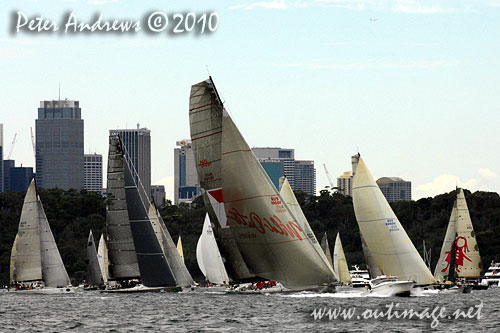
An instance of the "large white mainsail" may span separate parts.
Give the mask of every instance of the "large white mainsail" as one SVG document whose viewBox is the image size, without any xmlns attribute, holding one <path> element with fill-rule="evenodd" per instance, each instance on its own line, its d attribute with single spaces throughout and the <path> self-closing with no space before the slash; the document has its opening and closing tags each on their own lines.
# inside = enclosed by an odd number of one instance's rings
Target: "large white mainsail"
<svg viewBox="0 0 500 333">
<path fill-rule="evenodd" d="M 337 233 L 336 242 L 335 242 L 333 258 L 333 264 L 334 270 L 339 278 L 340 282 L 347 284 L 351 283 L 350 275 L 347 263 L 343 249 L 339 233 Z"/>
<path fill-rule="evenodd" d="M 205 218 L 202 233 L 199 238 L 196 249 L 196 256 L 199 268 L 209 282 L 217 284 L 226 284 L 230 282 L 220 254 L 213 232 L 210 220 L 208 214 L 207 214 Z"/>
<path fill-rule="evenodd" d="M 356 154 L 353 158 L 353 171 L 354 175 L 352 193 L 353 191 L 353 203 L 356 217 L 360 230 L 377 265 L 384 274 L 396 276 L 402 280 L 413 280 L 420 285 L 436 283 L 434 278 L 406 233 L 362 159 Z"/>
<path fill-rule="evenodd" d="M 70 280 L 59 252 L 42 205 L 40 200 L 38 197 L 38 209 L 40 228 L 40 246 L 41 252 L 42 274 L 45 286 L 52 287 L 62 287 L 70 285 Z"/>
<path fill-rule="evenodd" d="M 40 243 L 40 229 L 38 203 L 35 181 L 33 179 L 28 188 L 25 196 L 18 229 L 18 239 L 16 243 L 16 254 L 13 269 L 13 281 L 31 281 L 42 280 L 41 256 Z"/>
<path fill-rule="evenodd" d="M 103 279 L 106 284 L 108 283 L 109 276 L 108 267 L 108 252 L 104 236 L 104 234 L 101 234 L 101 235 L 98 248 L 98 260 L 100 268 L 102 273 Z"/>
<path fill-rule="evenodd" d="M 227 218 L 227 222 L 245 262 L 254 274 L 261 277 L 279 281 L 289 288 L 296 289 L 304 289 L 336 281 L 335 274 L 325 258 L 318 255 L 317 251 L 307 239 L 307 235 L 292 215 L 263 168 L 255 156 L 228 114 L 222 107 L 220 100 L 215 100 L 222 109 L 222 149 L 221 156 L 222 198 Z M 205 81 L 200 84 L 212 85 L 212 81 Z"/>
<path fill-rule="evenodd" d="M 213 230 L 221 255 L 224 259 L 228 275 L 235 281 L 240 281 L 255 278 L 255 275 L 250 272 L 242 257 L 231 231 L 228 227 L 222 196 L 221 158 L 222 140 L 222 116 L 223 108 L 218 98 L 217 93 L 211 82 L 208 80 L 192 86 L 190 94 L 189 116 L 192 145 L 198 176 L 202 190 L 205 205 L 211 221 L 214 221 Z"/>
<path fill-rule="evenodd" d="M 449 275 L 450 263 L 450 255 L 452 247 L 453 242 L 455 241 L 456 235 L 457 208 L 457 204 L 455 199 L 445 236 L 441 250 L 439 259 L 436 266 L 434 274 L 434 278 L 438 281 L 442 282 L 446 281 Z"/>
</svg>

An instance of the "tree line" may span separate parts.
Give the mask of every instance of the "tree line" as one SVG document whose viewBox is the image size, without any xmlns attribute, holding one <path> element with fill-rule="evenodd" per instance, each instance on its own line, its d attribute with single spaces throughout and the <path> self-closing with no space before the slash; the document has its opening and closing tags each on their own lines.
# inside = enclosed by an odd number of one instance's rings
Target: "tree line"
<svg viewBox="0 0 500 333">
<path fill-rule="evenodd" d="M 39 194 L 64 263 L 69 275 L 74 283 L 78 283 L 85 279 L 87 266 L 86 247 L 89 230 L 92 229 L 97 244 L 101 234 L 105 231 L 106 199 L 98 193 L 83 191 L 52 189 L 46 190 L 40 189 Z M 339 231 L 348 264 L 365 267 L 358 226 L 356 221 L 351 198 L 324 190 L 317 197 L 301 192 L 296 192 L 297 199 L 319 241 L 326 231 L 331 249 Z M 453 191 L 430 198 L 425 198 L 415 201 L 404 201 L 391 203 L 392 208 L 419 252 L 422 254 L 424 239 L 427 249 L 432 248 L 431 268 L 435 268 L 456 195 Z M 500 261 L 500 197 L 498 193 L 478 191 L 474 193 L 464 190 L 483 263 L 483 269 L 487 269 L 491 261 Z M 205 212 L 203 201 L 200 196 L 190 205 L 185 204 L 173 205 L 169 202 L 160 212 L 175 242 L 181 235 L 184 252 L 185 264 L 195 279 L 202 282 L 203 278 L 196 261 L 196 245 L 202 230 Z M 25 192 L 8 192 L 0 194 L 0 284 L 7 284 L 9 279 L 10 259 L 11 250 L 18 227 Z"/>
</svg>

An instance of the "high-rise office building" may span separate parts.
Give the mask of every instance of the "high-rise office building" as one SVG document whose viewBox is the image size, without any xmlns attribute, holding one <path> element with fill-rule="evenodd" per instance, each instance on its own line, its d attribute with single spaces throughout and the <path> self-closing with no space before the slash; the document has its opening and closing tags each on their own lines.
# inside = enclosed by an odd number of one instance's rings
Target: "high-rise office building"
<svg viewBox="0 0 500 333">
<path fill-rule="evenodd" d="M 102 167 L 103 163 L 102 156 L 103 155 L 94 153 L 95 154 L 84 154 L 84 189 L 88 191 L 97 192 L 102 194 L 103 190 L 103 174 Z"/>
<path fill-rule="evenodd" d="M 174 149 L 174 204 L 177 205 L 182 202 L 187 203 L 191 203 L 197 196 L 201 194 L 200 186 L 193 152 L 191 142 L 190 140 L 176 141 L 177 148 Z"/>
<path fill-rule="evenodd" d="M 7 190 L 14 191 L 26 191 L 30 183 L 34 176 L 33 169 L 32 167 L 24 167 L 16 167 L 10 168 L 9 185 L 9 189 Z"/>
<path fill-rule="evenodd" d="M 154 202 L 157 207 L 161 207 L 165 206 L 166 202 L 165 197 L 166 199 L 165 187 L 162 185 L 152 185 L 151 188 L 151 198 L 152 196 Z"/>
<path fill-rule="evenodd" d="M 4 192 L 4 188 L 3 181 L 4 177 L 3 168 L 3 124 L 0 124 L 0 193 Z"/>
<path fill-rule="evenodd" d="M 254 147 L 252 150 L 257 158 L 276 187 L 279 191 L 279 179 L 282 175 L 286 177 L 292 189 L 297 191 L 301 191 L 315 196 L 316 190 L 316 173 L 314 165 L 314 161 L 308 160 L 295 160 L 294 153 L 294 149 L 287 149 L 271 147 Z"/>
<path fill-rule="evenodd" d="M 352 171 L 345 171 L 341 176 L 337 177 L 337 186 L 339 193 L 343 194 L 345 196 L 351 196 L 352 198 L 352 189 L 353 175 Z"/>
<path fill-rule="evenodd" d="M 150 130 L 146 128 L 140 128 L 140 124 L 137 124 L 137 129 L 114 129 L 109 131 L 110 136 L 119 135 L 122 141 L 127 162 L 134 177 L 144 204 L 147 205 L 150 199 L 151 185 L 151 139 Z"/>
<path fill-rule="evenodd" d="M 3 168 L 3 186 L 4 192 L 9 191 L 10 189 L 10 170 L 15 167 L 15 161 L 13 160 L 3 160 L 3 164 L 2 162 Z"/>
<path fill-rule="evenodd" d="M 81 109 L 79 105 L 79 101 L 67 100 L 57 100 L 55 101 L 41 101 L 38 110 L 38 119 L 36 119 L 36 176 L 37 186 L 44 188 L 52 188 L 57 187 L 66 190 L 73 188 L 79 190 L 83 188 L 84 182 L 84 122 L 81 116 Z"/>
<path fill-rule="evenodd" d="M 411 181 L 406 181 L 398 177 L 382 177 L 377 180 L 378 185 L 388 202 L 403 201 L 411 201 Z"/>
</svg>

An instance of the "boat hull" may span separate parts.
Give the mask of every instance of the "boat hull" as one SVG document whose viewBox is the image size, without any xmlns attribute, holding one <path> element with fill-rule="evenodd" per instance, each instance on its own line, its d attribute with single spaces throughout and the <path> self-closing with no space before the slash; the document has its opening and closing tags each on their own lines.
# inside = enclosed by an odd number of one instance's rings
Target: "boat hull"
<svg viewBox="0 0 500 333">
<path fill-rule="evenodd" d="M 99 292 L 104 293 L 134 293 L 155 292 L 177 292 L 182 291 L 182 287 L 147 287 L 143 285 L 138 285 L 131 288 L 126 288 L 108 289 L 102 290 Z"/>
<path fill-rule="evenodd" d="M 410 281 L 394 281 L 380 284 L 376 286 L 372 287 L 368 294 L 370 296 L 388 297 L 397 296 L 410 296 L 412 289 L 416 282 Z"/>
<path fill-rule="evenodd" d="M 26 295 L 37 294 L 49 295 L 60 294 L 74 294 L 76 290 L 72 287 L 65 287 L 63 288 L 42 288 L 27 290 L 12 290 L 14 289 L 9 290 L 9 293 L 18 294 L 28 294 Z"/>
</svg>

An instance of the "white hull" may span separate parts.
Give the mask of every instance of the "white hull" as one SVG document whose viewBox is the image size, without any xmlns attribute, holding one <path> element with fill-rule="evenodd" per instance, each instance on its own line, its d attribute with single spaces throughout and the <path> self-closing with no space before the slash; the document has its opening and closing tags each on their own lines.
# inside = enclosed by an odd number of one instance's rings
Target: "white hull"
<svg viewBox="0 0 500 333">
<path fill-rule="evenodd" d="M 404 295 L 410 295 L 412 289 L 416 282 L 410 281 L 393 281 L 389 282 L 378 284 L 380 285 L 375 286 L 369 291 L 367 295 L 369 296 L 388 297 Z"/>
<path fill-rule="evenodd" d="M 175 291 L 178 291 L 183 290 L 179 287 L 147 287 L 141 284 L 140 284 L 130 288 L 125 288 L 109 289 L 101 290 L 101 292 L 106 293 L 132 293 L 151 292 Z"/>
<path fill-rule="evenodd" d="M 275 293 L 282 292 L 289 289 L 284 288 L 280 283 L 277 283 L 277 285 L 272 287 L 259 289 L 255 289 L 255 287 L 250 284 L 246 284 L 240 285 L 233 290 L 228 291 L 234 293 L 255 294 L 260 294 Z"/>
<path fill-rule="evenodd" d="M 75 292 L 75 288 L 71 287 L 57 288 L 53 288 L 47 287 L 45 288 L 39 288 L 28 290 L 16 290 L 12 289 L 8 291 L 11 293 L 18 294 L 43 294 L 47 295 L 56 294 L 74 294 Z"/>
</svg>

